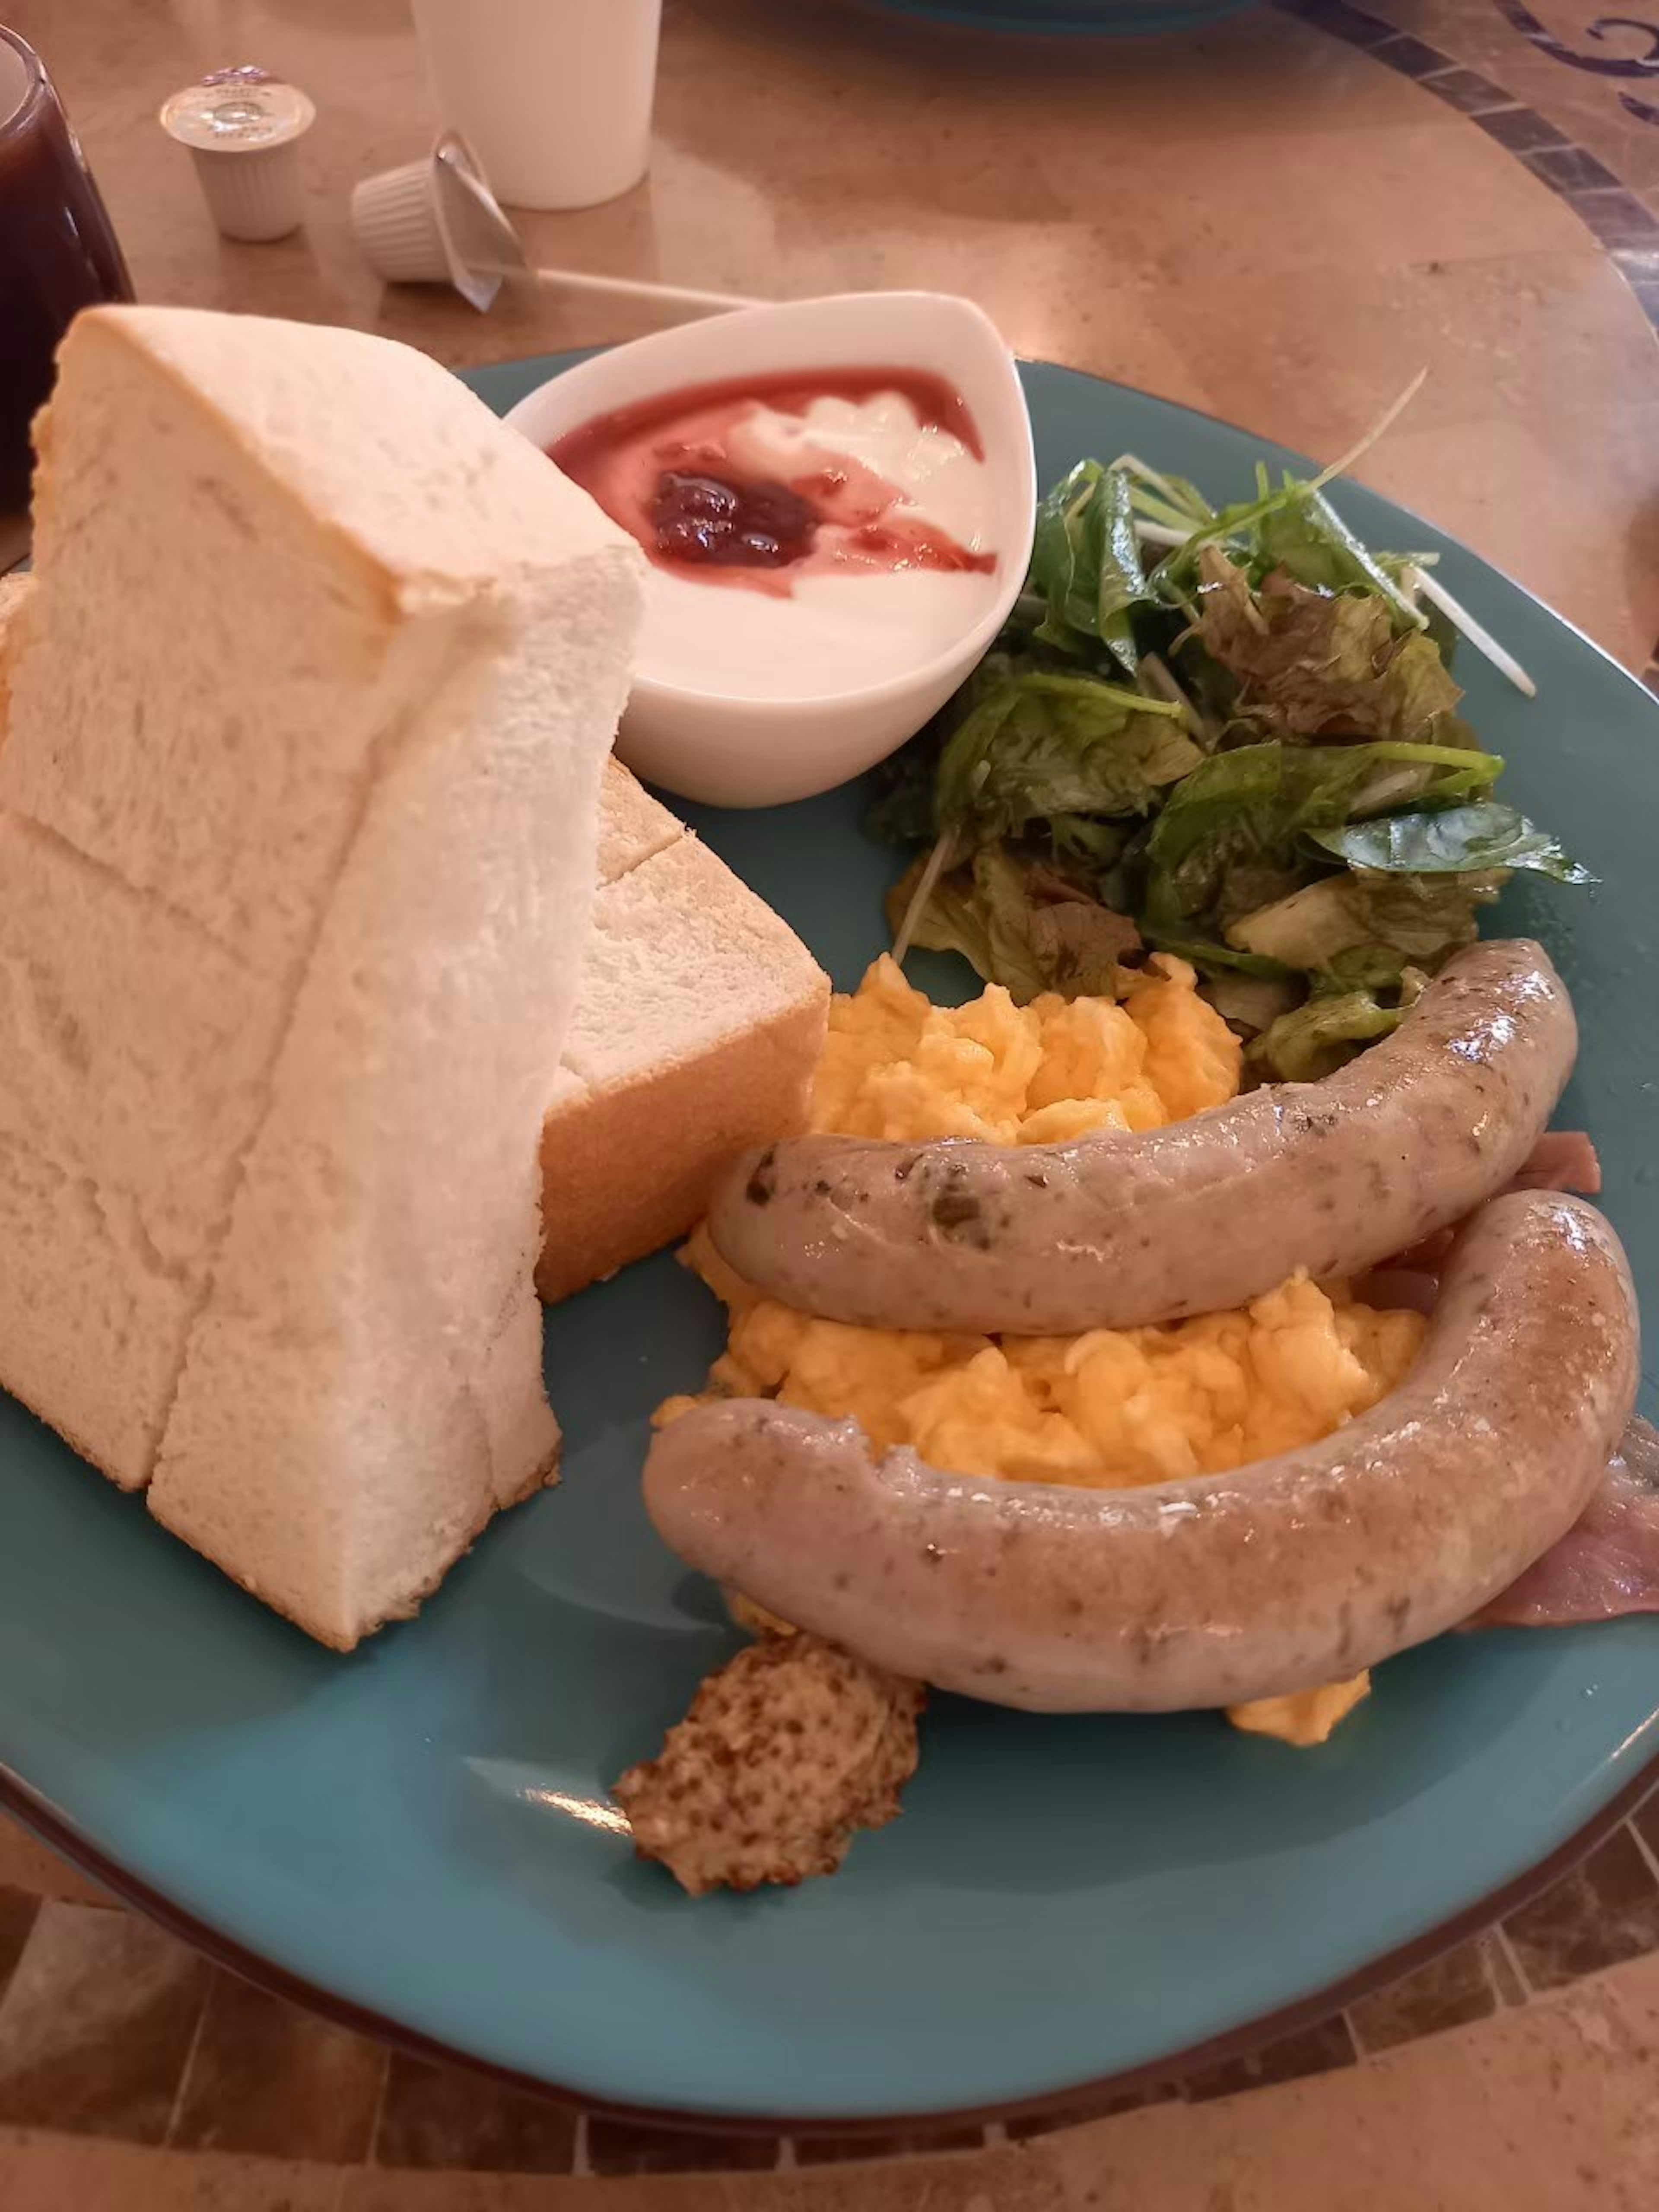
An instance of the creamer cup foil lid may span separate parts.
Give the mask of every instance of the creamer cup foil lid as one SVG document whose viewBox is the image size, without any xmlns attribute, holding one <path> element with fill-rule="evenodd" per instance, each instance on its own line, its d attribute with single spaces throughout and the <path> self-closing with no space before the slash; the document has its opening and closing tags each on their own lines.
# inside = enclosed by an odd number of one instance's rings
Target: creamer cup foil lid
<svg viewBox="0 0 1659 2212">
<path fill-rule="evenodd" d="M 315 118 L 314 104 L 304 92 L 256 67 L 241 66 L 218 70 L 171 96 L 161 108 L 159 120 L 172 137 L 194 150 L 229 155 L 272 149 L 299 139 Z"/>
</svg>

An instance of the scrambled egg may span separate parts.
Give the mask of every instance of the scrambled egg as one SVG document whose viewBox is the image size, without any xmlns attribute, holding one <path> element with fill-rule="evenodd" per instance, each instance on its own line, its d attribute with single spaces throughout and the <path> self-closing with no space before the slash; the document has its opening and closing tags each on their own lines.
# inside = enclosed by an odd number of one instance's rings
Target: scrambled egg
<svg viewBox="0 0 1659 2212">
<path fill-rule="evenodd" d="M 908 1444 L 930 1463 L 987 1477 L 1117 1488 L 1226 1471 L 1323 1437 L 1392 1390 L 1413 1360 L 1425 1324 L 1415 1312 L 1382 1312 L 1350 1301 L 1341 1289 L 1298 1277 L 1241 1310 L 1124 1331 L 1095 1330 L 1073 1338 L 1003 1339 L 854 1327 L 810 1316 L 757 1295 L 725 1267 L 700 1229 L 685 1256 L 730 1310 L 730 1345 L 709 1375 L 714 1396 L 766 1396 L 819 1414 L 855 1419 L 878 1451 Z M 691 1401 L 679 1398 L 660 1409 L 665 1421 Z"/>
<path fill-rule="evenodd" d="M 1229 1709 L 1228 1717 L 1237 1728 L 1246 1732 L 1273 1736 L 1300 1748 L 1324 1743 L 1336 1725 L 1370 1693 L 1368 1672 L 1349 1680 L 1308 1690 L 1249 1702 Z"/>
<path fill-rule="evenodd" d="M 821 1132 L 913 1140 L 949 1136 L 1021 1145 L 1063 1141 L 1099 1130 L 1152 1129 L 1232 1098 L 1238 1089 L 1242 1048 L 1225 1023 L 1196 993 L 1194 969 L 1173 956 L 1155 955 L 1146 972 L 1124 971 L 1126 1002 L 1043 995 L 1023 1009 L 999 986 L 961 1008 L 937 1007 L 908 984 L 895 961 L 884 955 L 867 972 L 857 993 L 832 1000 L 827 1039 L 815 1081 L 812 1127 Z"/>
<path fill-rule="evenodd" d="M 1243 1309 L 1168 1324 L 1050 1339 L 993 1338 L 857 1328 L 812 1317 L 760 1297 L 722 1263 L 701 1230 L 684 1256 L 729 1308 L 731 1339 L 707 1386 L 712 1396 L 758 1395 L 860 1425 L 878 1450 L 908 1444 L 931 1463 L 988 1477 L 1117 1488 L 1228 1470 L 1322 1437 L 1392 1390 L 1413 1361 L 1426 1324 L 1416 1312 L 1383 1312 L 1354 1302 L 1345 1286 L 1297 1277 Z M 1063 1140 L 1098 1129 L 1149 1129 L 1231 1099 L 1238 1091 L 1241 1048 L 1180 959 L 1161 955 L 1126 981 L 1125 1002 L 1040 997 L 1022 1010 L 997 986 L 961 1009 L 933 1006 L 885 957 L 871 968 L 856 994 L 835 1000 L 812 1104 L 817 1130 L 914 1140 L 949 1134 L 1015 1144 Z M 1319 1742 L 1366 1692 L 1365 1678 L 1234 1710 L 1238 1725 L 1297 1743 Z M 661 1423 L 696 1401 L 681 1397 L 659 1409 Z"/>
</svg>

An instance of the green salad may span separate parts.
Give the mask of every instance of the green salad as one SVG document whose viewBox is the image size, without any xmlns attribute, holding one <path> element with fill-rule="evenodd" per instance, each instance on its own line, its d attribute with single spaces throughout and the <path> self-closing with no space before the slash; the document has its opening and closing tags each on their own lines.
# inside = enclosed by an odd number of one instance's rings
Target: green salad
<svg viewBox="0 0 1659 2212">
<path fill-rule="evenodd" d="M 1550 836 L 1494 796 L 1504 767 L 1462 720 L 1449 661 L 1460 632 L 1529 693 L 1526 675 L 1432 577 L 1435 556 L 1373 553 L 1346 528 L 1323 494 L 1332 475 L 1273 483 L 1261 467 L 1254 501 L 1216 510 L 1192 484 L 1127 457 L 1080 462 L 1041 502 L 1028 583 L 998 643 L 939 716 L 879 771 L 869 826 L 881 838 L 923 848 L 889 898 L 896 946 L 955 950 L 1023 1004 L 1042 992 L 1112 995 L 1122 967 L 1161 949 L 1190 960 L 1218 1010 L 1249 1039 L 1247 1065 L 1255 1079 L 1317 1078 L 1394 1028 L 1435 968 L 1477 934 L 1477 917 L 1516 869 L 1577 884 L 1591 880 Z"/>
</svg>

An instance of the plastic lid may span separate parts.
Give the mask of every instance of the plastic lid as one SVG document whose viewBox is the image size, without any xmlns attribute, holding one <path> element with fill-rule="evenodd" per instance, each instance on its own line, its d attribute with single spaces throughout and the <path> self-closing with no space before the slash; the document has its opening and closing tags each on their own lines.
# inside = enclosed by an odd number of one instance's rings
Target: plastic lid
<svg viewBox="0 0 1659 2212">
<path fill-rule="evenodd" d="M 219 70 L 171 96 L 161 109 L 158 119 L 172 137 L 191 149 L 231 154 L 278 146 L 299 138 L 314 120 L 315 105 L 304 92 L 259 69 L 245 65 Z"/>
</svg>

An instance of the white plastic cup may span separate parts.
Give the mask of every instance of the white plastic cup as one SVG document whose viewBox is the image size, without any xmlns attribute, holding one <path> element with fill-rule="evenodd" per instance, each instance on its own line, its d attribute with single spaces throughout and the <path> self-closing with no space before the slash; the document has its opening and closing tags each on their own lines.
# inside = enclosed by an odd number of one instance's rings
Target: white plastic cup
<svg viewBox="0 0 1659 2212">
<path fill-rule="evenodd" d="M 257 68 L 240 66 L 217 71 L 173 96 L 163 106 L 157 118 L 170 137 L 191 150 L 200 185 L 221 234 L 241 241 L 266 242 L 287 236 L 300 226 L 305 214 L 297 146 L 314 119 L 314 105 L 303 92 Z"/>
<path fill-rule="evenodd" d="M 489 193 L 470 150 L 458 133 L 446 131 L 428 155 L 359 182 L 351 193 L 350 213 L 354 239 L 370 267 L 386 283 L 445 283 L 452 285 L 481 313 L 492 307 L 506 269 L 522 265 L 522 250 L 513 230 Z"/>
<path fill-rule="evenodd" d="M 353 189 L 350 204 L 351 223 L 356 242 L 376 274 L 387 283 L 449 283 L 452 269 L 437 211 L 434 157 L 430 154 L 358 183 Z"/>
<path fill-rule="evenodd" d="M 552 211 L 590 206 L 616 198 L 640 181 L 647 168 L 662 0 L 412 0 L 414 20 L 440 121 L 461 133 L 471 146 L 497 199 L 520 208 Z"/>
</svg>

